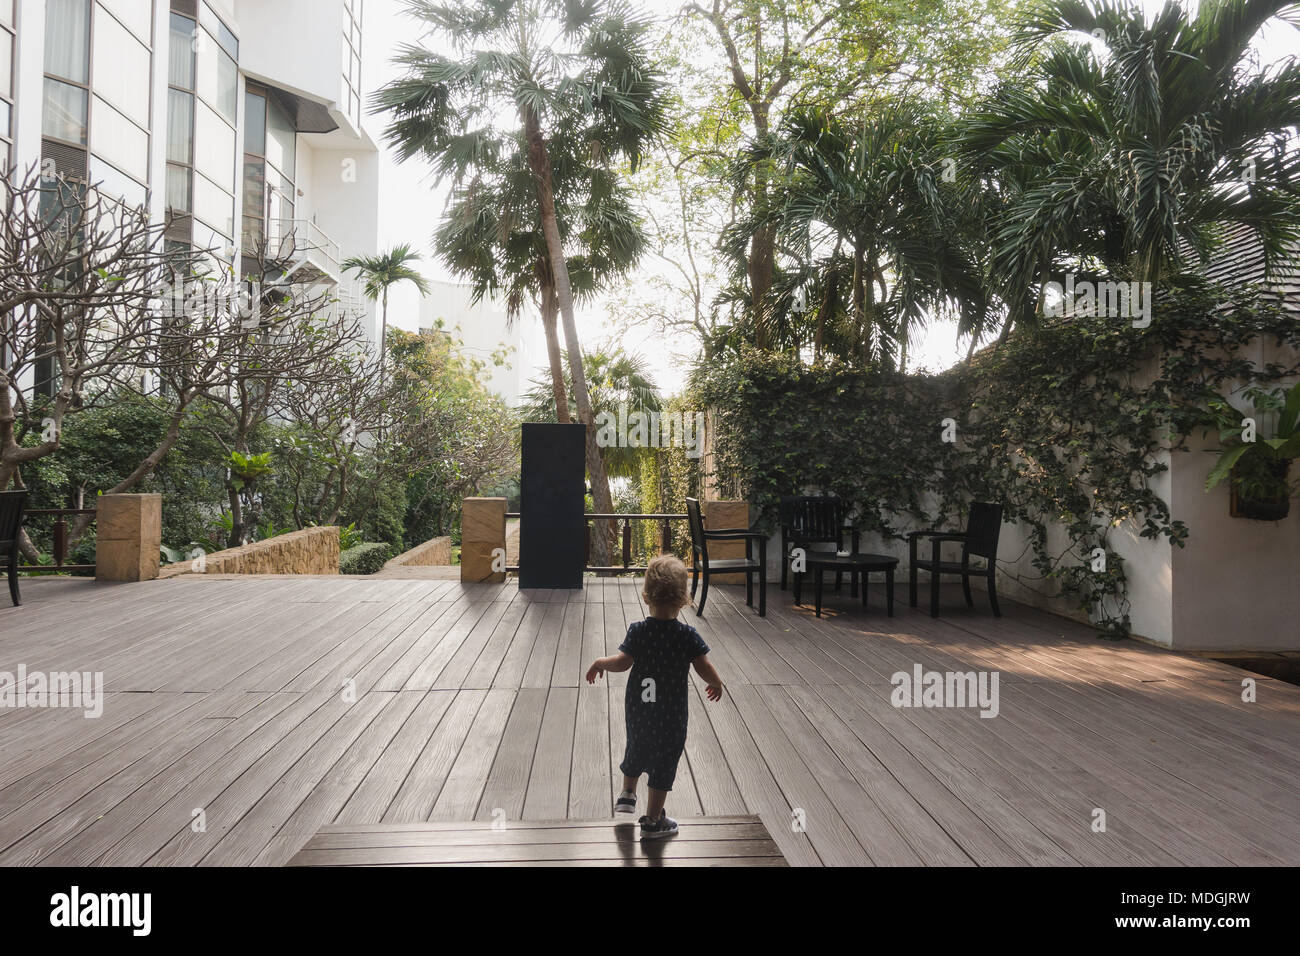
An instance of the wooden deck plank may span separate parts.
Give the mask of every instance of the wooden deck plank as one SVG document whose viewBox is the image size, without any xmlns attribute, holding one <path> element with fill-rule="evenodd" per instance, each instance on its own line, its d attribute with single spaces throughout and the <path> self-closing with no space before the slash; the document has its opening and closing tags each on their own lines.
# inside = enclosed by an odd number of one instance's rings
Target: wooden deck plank
<svg viewBox="0 0 1300 956">
<path fill-rule="evenodd" d="M 506 688 L 493 688 L 487 692 L 430 814 L 430 819 L 447 820 L 474 820 L 487 781 L 488 774 L 496 756 L 517 692 Z"/>
<path fill-rule="evenodd" d="M 568 815 L 579 691 L 577 687 L 556 686 L 549 689 L 537 742 L 536 753 L 527 782 L 527 789 L 521 819 L 544 820 L 562 819 Z"/>
<path fill-rule="evenodd" d="M 458 691 L 435 727 L 430 728 L 426 719 L 419 717 L 413 720 L 415 739 L 428 739 L 408 771 L 406 757 L 395 751 L 390 757 L 391 746 L 384 754 L 389 760 L 382 766 L 377 763 L 365 784 L 386 795 L 383 799 L 359 797 L 349 802 L 349 808 L 338 816 L 338 822 L 382 820 L 391 822 L 427 820 L 487 694 L 486 690 L 477 688 Z M 390 801 L 386 797 L 396 789 Z"/>
<path fill-rule="evenodd" d="M 284 825 L 279 828 L 254 860 L 255 865 L 276 866 L 285 864 L 325 821 L 333 820 L 399 731 L 419 703 L 426 695 L 421 692 L 399 692 L 390 695 L 383 712 L 368 725 L 353 747 L 324 775 L 304 801 L 296 808 Z"/>
<path fill-rule="evenodd" d="M 517 692 L 481 796 L 477 813 L 470 816 L 474 819 L 500 820 L 505 822 L 522 819 L 524 804 L 538 746 L 547 696 L 546 689 L 525 687 Z"/>
</svg>

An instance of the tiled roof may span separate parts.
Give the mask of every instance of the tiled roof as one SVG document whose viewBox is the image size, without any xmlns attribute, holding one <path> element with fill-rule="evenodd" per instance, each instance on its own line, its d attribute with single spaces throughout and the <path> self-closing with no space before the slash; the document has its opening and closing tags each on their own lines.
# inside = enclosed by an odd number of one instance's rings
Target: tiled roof
<svg viewBox="0 0 1300 956">
<path fill-rule="evenodd" d="M 1246 225 L 1232 225 L 1225 230 L 1224 242 L 1211 256 L 1208 262 L 1202 266 L 1193 254 L 1187 253 L 1190 268 L 1202 274 L 1210 281 L 1228 287 L 1259 285 L 1267 297 L 1276 297 L 1289 314 L 1300 316 L 1300 245 L 1292 245 L 1289 254 L 1275 264 L 1273 276 L 1266 279 L 1263 248 L 1254 231 Z"/>
</svg>

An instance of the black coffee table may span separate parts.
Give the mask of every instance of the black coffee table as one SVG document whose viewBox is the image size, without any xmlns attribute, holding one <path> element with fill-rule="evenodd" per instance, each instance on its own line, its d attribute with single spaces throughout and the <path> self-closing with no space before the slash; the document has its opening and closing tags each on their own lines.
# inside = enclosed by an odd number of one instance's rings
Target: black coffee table
<svg viewBox="0 0 1300 956">
<path fill-rule="evenodd" d="M 824 572 L 828 571 L 841 572 L 848 571 L 856 582 L 857 573 L 862 574 L 862 606 L 867 606 L 868 580 L 870 572 L 884 572 L 886 580 L 886 603 L 888 615 L 893 616 L 894 572 L 899 562 L 899 558 L 875 554 L 859 554 L 843 555 L 813 552 L 807 553 L 806 566 L 814 575 L 816 617 L 821 617 Z M 794 601 L 797 606 L 801 604 L 802 573 L 795 575 L 794 588 Z"/>
</svg>

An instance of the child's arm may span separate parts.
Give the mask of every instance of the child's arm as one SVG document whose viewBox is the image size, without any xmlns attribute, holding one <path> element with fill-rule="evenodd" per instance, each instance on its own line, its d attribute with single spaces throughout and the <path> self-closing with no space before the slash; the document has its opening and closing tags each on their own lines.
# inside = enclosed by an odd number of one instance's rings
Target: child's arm
<svg viewBox="0 0 1300 956">
<path fill-rule="evenodd" d="M 715 702 L 720 699 L 722 695 L 723 683 L 720 676 L 706 654 L 703 654 L 693 660 L 692 665 L 695 670 L 706 682 L 706 695 L 708 699 Z"/>
<path fill-rule="evenodd" d="M 591 666 L 586 675 L 587 683 L 594 683 L 597 678 L 607 672 L 621 672 L 629 669 L 633 663 L 633 658 L 625 652 L 597 659 Z"/>
</svg>

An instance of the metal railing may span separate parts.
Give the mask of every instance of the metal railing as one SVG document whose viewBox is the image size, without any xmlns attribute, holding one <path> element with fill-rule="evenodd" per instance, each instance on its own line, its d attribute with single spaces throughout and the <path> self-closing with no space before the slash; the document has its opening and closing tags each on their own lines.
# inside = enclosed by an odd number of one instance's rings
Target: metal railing
<svg viewBox="0 0 1300 956">
<path fill-rule="evenodd" d="M 296 265 L 289 269 L 290 274 L 302 270 L 308 265 L 320 274 L 309 277 L 316 280 L 324 278 L 337 283 L 341 272 L 340 265 L 341 257 L 339 245 L 310 220 L 298 219 L 271 219 L 266 221 L 266 238 L 268 254 L 273 258 L 284 261 L 294 260 Z"/>
<path fill-rule="evenodd" d="M 585 513 L 586 538 L 585 571 L 605 574 L 642 573 L 646 570 L 646 565 L 632 565 L 632 521 L 657 521 L 660 525 L 660 553 L 671 553 L 671 522 L 677 520 L 686 521 L 689 515 L 660 513 L 646 514 L 621 514 Z M 621 522 L 620 536 L 622 564 L 610 566 L 591 565 L 593 521 L 610 521 Z M 521 519 L 521 512 L 507 512 L 506 519 Z M 507 566 L 507 572 L 518 572 L 519 566 Z"/>
<path fill-rule="evenodd" d="M 69 552 L 68 545 L 68 525 L 65 517 L 70 516 L 97 515 L 97 508 L 83 509 L 41 509 L 27 510 L 23 512 L 24 525 L 29 518 L 55 517 L 51 533 L 51 552 L 54 562 L 50 565 L 19 565 L 19 571 L 29 574 L 50 573 L 63 573 L 75 571 L 95 572 L 96 564 L 64 564 Z M 87 524 L 87 530 L 93 522 L 93 518 Z"/>
<path fill-rule="evenodd" d="M 340 281 L 334 290 L 334 300 L 331 304 L 331 308 L 335 316 L 339 318 L 364 315 L 367 310 L 367 302 L 358 285 L 352 282 Z"/>
</svg>

